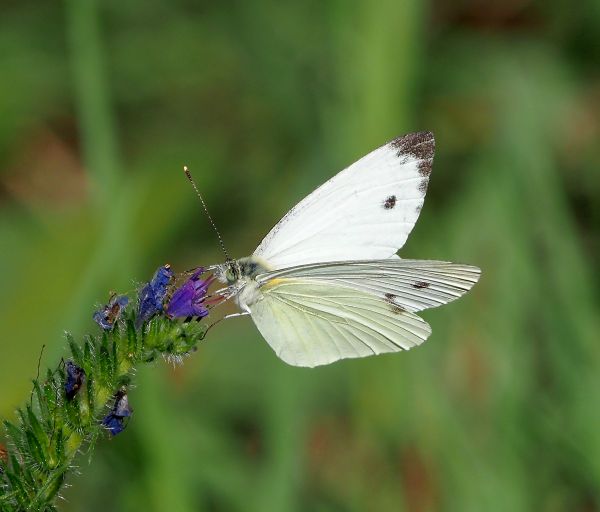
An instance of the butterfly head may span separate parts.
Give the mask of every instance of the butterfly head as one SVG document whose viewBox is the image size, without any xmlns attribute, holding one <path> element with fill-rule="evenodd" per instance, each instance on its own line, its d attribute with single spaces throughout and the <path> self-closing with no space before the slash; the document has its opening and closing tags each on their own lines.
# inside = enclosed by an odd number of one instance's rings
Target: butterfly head
<svg viewBox="0 0 600 512">
<path fill-rule="evenodd" d="M 230 285 L 236 283 L 239 279 L 241 275 L 240 269 L 239 265 L 237 261 L 231 261 L 227 263 L 226 262 L 224 272 L 224 276 L 226 283 Z"/>
<path fill-rule="evenodd" d="M 241 274 L 239 265 L 237 260 L 232 260 L 228 261 L 228 262 L 211 267 L 208 269 L 213 271 L 214 275 L 219 282 L 229 285 L 235 284 L 240 278 Z"/>
<path fill-rule="evenodd" d="M 216 266 L 212 268 L 217 279 L 221 282 L 230 285 L 236 284 L 240 281 L 245 281 L 254 279 L 259 274 L 266 272 L 270 269 L 269 265 L 261 259 L 254 256 L 250 256 L 236 260 L 231 260 L 225 263 Z"/>
</svg>

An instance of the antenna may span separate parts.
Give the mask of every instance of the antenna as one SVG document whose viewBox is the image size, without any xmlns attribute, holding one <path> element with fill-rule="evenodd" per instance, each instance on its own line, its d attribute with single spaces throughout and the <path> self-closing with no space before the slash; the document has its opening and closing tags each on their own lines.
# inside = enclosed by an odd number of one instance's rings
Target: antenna
<svg viewBox="0 0 600 512">
<path fill-rule="evenodd" d="M 226 249 L 222 238 L 212 218 L 209 213 L 205 203 L 202 196 L 199 191 L 195 183 L 187 166 L 184 166 L 183 168 L 187 178 L 190 182 L 202 204 L 204 210 L 218 238 L 221 247 L 226 257 L 227 262 L 232 261 Z"/>
</svg>

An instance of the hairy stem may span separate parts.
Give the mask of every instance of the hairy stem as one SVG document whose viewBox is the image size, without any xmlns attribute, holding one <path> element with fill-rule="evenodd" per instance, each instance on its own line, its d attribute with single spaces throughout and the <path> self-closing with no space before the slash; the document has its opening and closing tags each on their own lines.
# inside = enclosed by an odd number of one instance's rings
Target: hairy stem
<svg viewBox="0 0 600 512">
<path fill-rule="evenodd" d="M 136 329 L 137 308 L 130 307 L 124 311 L 121 319 L 116 322 L 113 329 L 96 336 L 88 335 L 78 344 L 70 334 L 66 334 L 71 353 L 68 362 L 62 361 L 55 368 L 47 370 L 45 379 L 34 379 L 31 399 L 25 406 L 17 410 L 17 422 L 4 422 L 8 448 L 0 450 L 0 509 L 4 512 L 56 510 L 54 502 L 60 491 L 78 453 L 84 449 L 91 450 L 100 437 L 109 435 L 103 421 L 115 406 L 115 397 L 125 394 L 131 380 L 134 368 L 163 356 L 176 361 L 193 351 L 206 332 L 206 327 L 198 322 L 185 323 L 158 316 Z M 83 377 L 74 385 L 67 367 L 83 370 Z M 124 422 L 127 418 L 118 416 L 116 420 Z M 70 394 L 66 391 L 76 389 Z"/>
</svg>

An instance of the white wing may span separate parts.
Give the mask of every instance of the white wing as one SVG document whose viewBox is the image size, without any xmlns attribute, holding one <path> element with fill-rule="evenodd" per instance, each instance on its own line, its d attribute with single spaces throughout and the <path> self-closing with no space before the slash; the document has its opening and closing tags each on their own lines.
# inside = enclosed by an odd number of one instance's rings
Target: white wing
<svg viewBox="0 0 600 512">
<path fill-rule="evenodd" d="M 423 342 L 431 332 L 429 325 L 413 312 L 450 302 L 468 291 L 478 280 L 481 271 L 475 267 L 438 261 L 388 259 L 379 261 L 354 261 L 307 265 L 267 273 L 256 277 L 259 288 L 258 300 L 248 306 L 252 317 L 261 333 L 279 357 L 289 364 L 300 366 L 315 366 L 330 363 L 343 358 L 351 358 L 409 349 Z"/>
<path fill-rule="evenodd" d="M 251 315 L 260 332 L 279 357 L 289 365 L 314 367 L 346 358 L 354 358 L 409 349 L 423 342 L 432 333 L 429 325 L 419 317 L 392 304 L 362 291 L 341 286 L 333 286 L 308 279 L 283 278 L 271 281 L 263 287 L 263 294 L 257 302 L 250 306 Z"/>
<path fill-rule="evenodd" d="M 357 259 L 383 259 L 394 255 L 405 242 L 417 219 L 424 201 L 434 153 L 434 136 L 429 132 L 420 132 L 400 137 L 370 153 L 323 184 L 299 203 L 268 233 L 254 253 L 265 260 L 275 269 L 311 263 Z"/>
<path fill-rule="evenodd" d="M 415 312 L 445 304 L 458 298 L 468 291 L 478 281 L 481 271 L 475 266 L 430 260 L 412 260 L 393 258 L 393 259 L 365 261 L 348 261 L 319 264 L 303 265 L 266 273 L 258 276 L 257 280 L 259 284 L 267 283 L 271 280 L 288 277 L 309 279 L 327 285 L 343 286 L 367 292 L 393 303 L 410 312 Z"/>
</svg>

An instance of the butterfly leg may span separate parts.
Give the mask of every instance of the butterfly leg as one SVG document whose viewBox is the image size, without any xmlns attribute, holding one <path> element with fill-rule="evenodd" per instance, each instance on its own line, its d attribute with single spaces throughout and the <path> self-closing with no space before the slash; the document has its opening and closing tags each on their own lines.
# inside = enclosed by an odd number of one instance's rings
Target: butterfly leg
<svg viewBox="0 0 600 512">
<path fill-rule="evenodd" d="M 236 317 L 248 315 L 251 313 L 244 311 L 243 312 L 233 313 L 226 315 L 223 317 L 217 320 L 208 326 L 204 334 L 205 337 L 206 335 L 210 329 L 222 321 L 226 319 Z"/>
<path fill-rule="evenodd" d="M 220 320 L 223 320 L 229 318 L 231 318 L 241 316 L 245 316 L 250 314 L 250 313 L 246 311 L 242 311 L 244 312 L 241 312 L 229 314 L 225 316 Z"/>
</svg>

